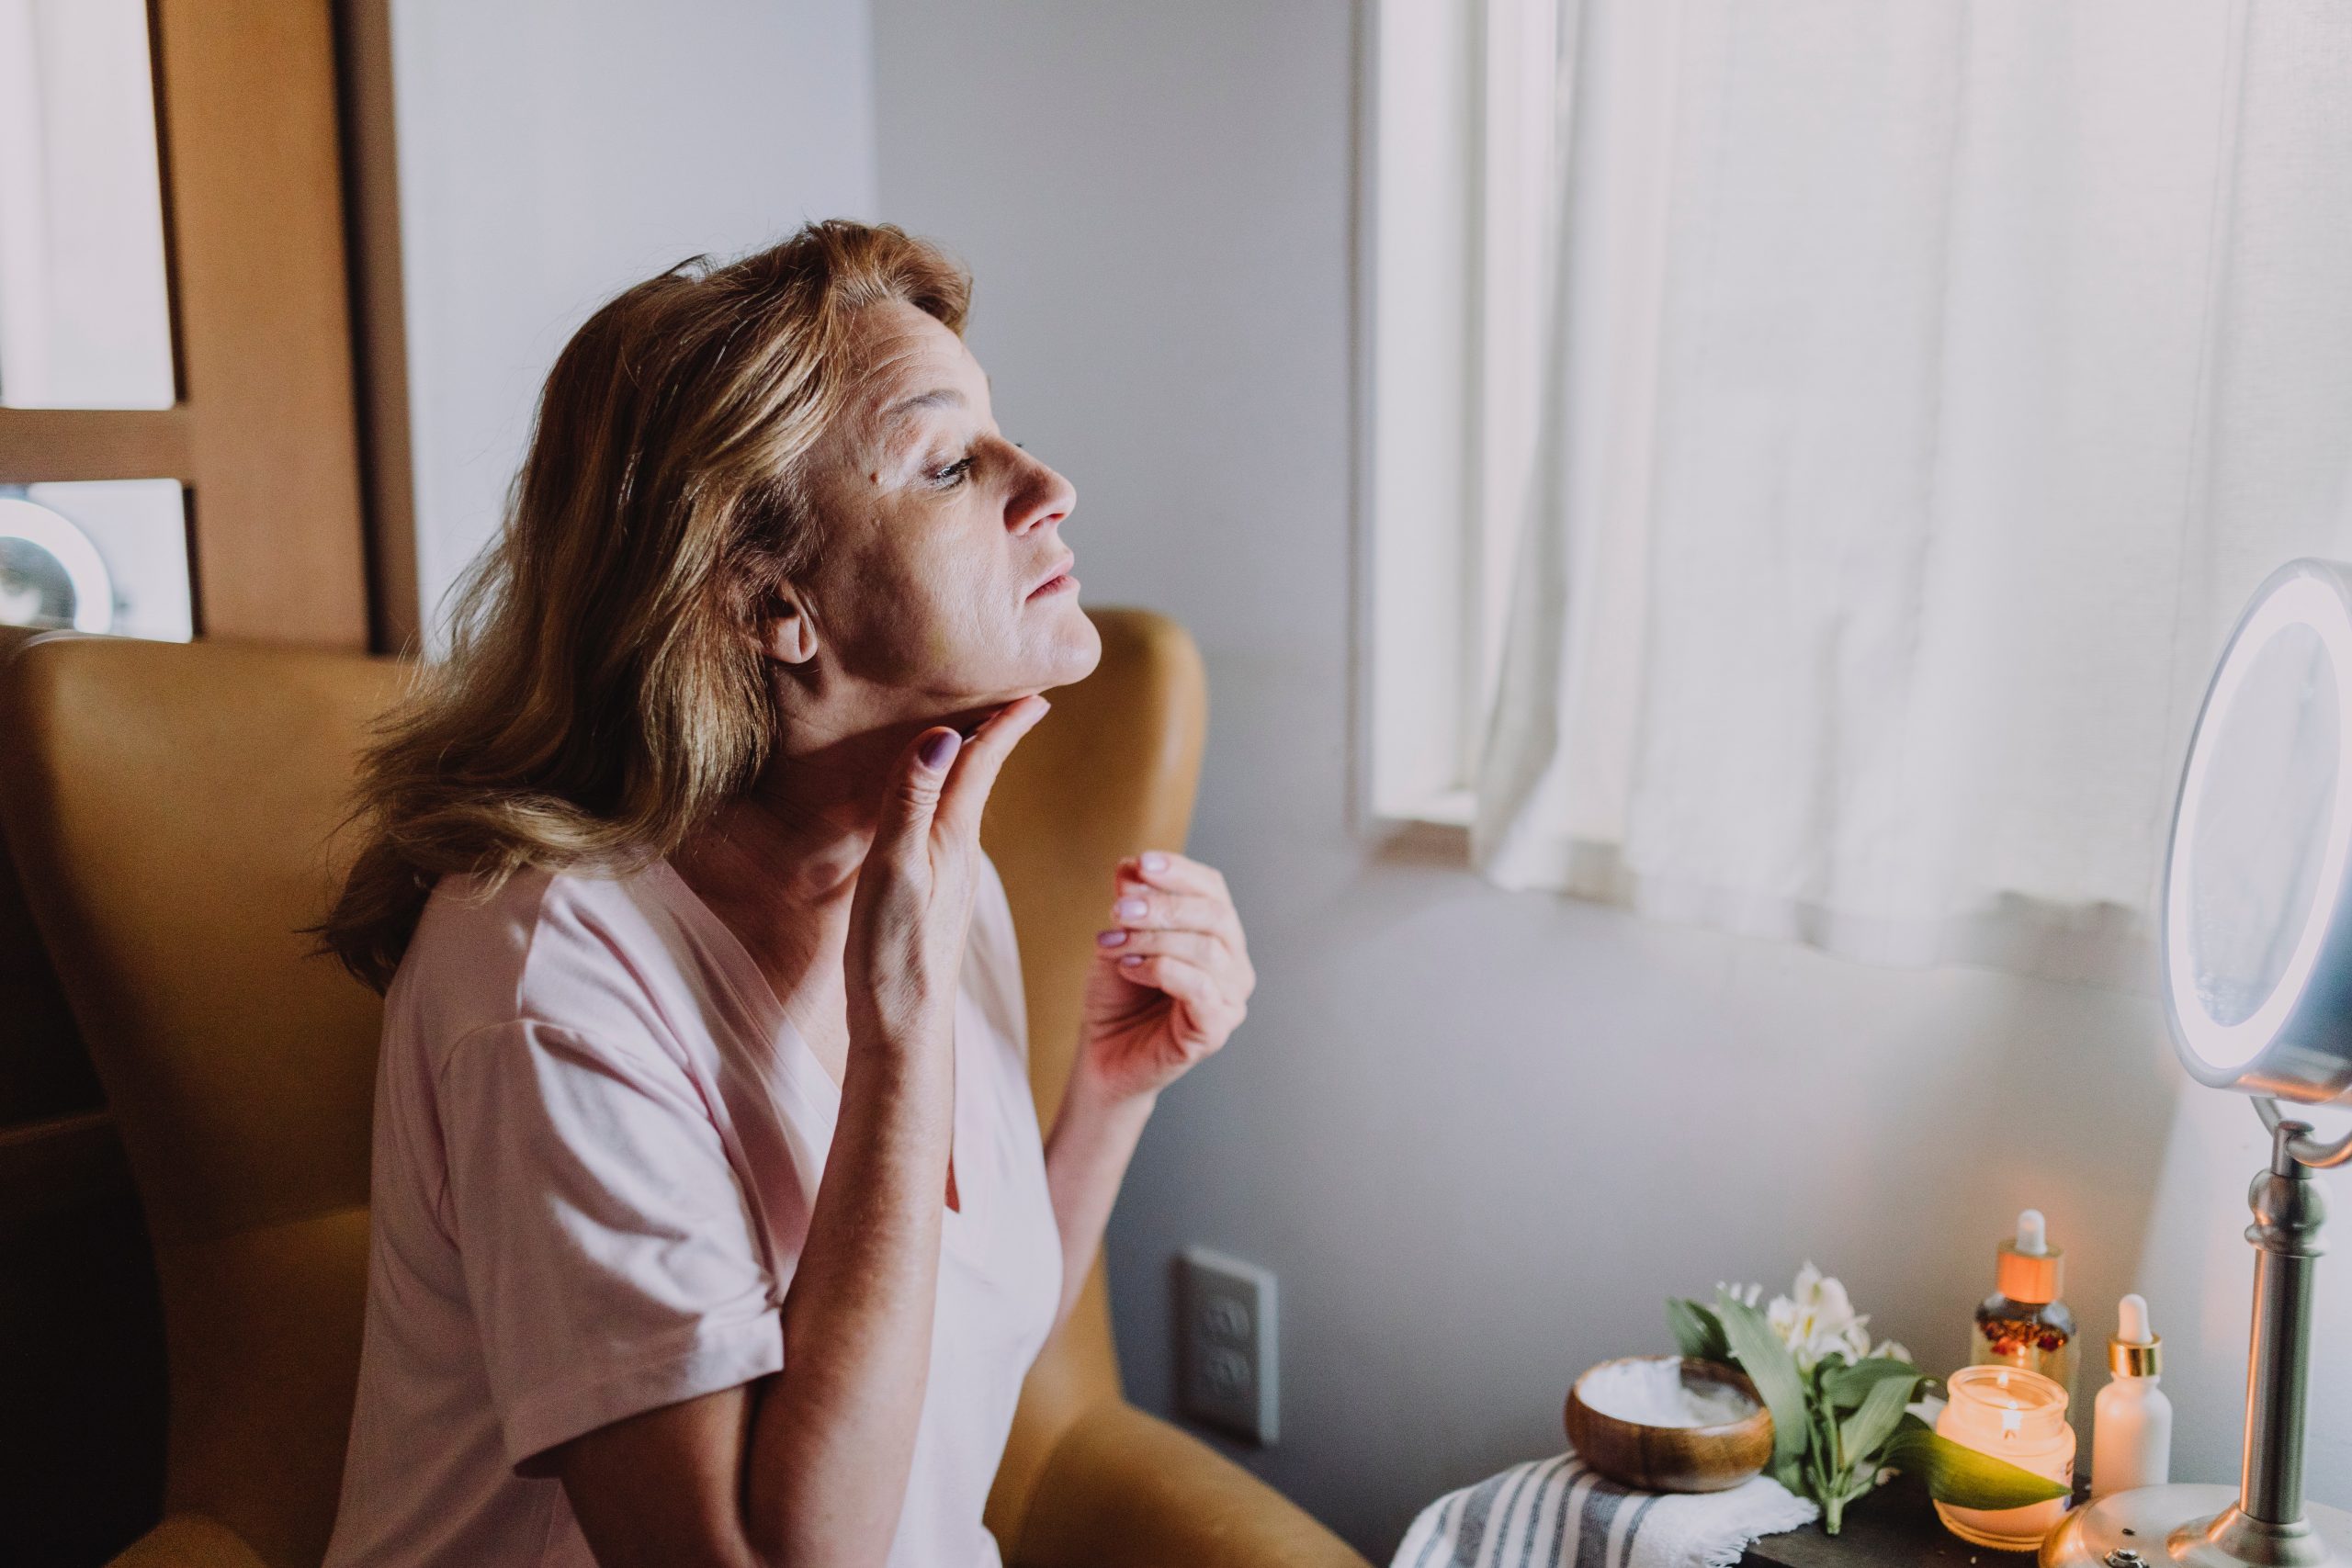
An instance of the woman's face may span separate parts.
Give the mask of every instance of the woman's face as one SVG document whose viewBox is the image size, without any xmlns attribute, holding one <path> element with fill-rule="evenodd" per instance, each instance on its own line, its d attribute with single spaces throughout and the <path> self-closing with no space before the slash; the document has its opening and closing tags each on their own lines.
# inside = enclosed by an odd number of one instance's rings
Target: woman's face
<svg viewBox="0 0 2352 1568">
<path fill-rule="evenodd" d="M 854 331 L 849 405 L 811 452 L 808 484 L 822 531 L 818 565 L 795 588 L 818 679 L 804 684 L 838 732 L 985 707 L 1084 678 L 1100 658 L 1099 636 L 1079 607 L 1073 554 L 1058 535 L 1076 496 L 1064 477 L 1003 437 L 992 416 L 988 378 L 962 339 L 930 315 L 893 300 L 861 310 Z"/>
</svg>

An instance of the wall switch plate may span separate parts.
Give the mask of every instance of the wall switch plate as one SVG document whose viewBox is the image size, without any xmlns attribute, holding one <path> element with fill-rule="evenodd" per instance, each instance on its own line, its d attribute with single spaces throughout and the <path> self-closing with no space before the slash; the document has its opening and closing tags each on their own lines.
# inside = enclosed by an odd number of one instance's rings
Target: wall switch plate
<svg viewBox="0 0 2352 1568">
<path fill-rule="evenodd" d="M 1181 1406 L 1184 1415 L 1264 1447 L 1277 1441 L 1276 1278 L 1267 1269 L 1196 1247 L 1179 1256 L 1177 1271 Z"/>
</svg>

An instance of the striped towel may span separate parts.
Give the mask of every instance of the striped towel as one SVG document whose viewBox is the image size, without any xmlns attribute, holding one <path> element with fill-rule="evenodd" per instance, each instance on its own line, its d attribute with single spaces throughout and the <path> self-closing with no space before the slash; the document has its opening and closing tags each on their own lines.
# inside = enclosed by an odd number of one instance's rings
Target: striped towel
<svg viewBox="0 0 2352 1568">
<path fill-rule="evenodd" d="M 1417 1517 L 1393 1560 L 1392 1568 L 1732 1568 L 1757 1537 L 1798 1529 L 1817 1517 L 1817 1505 L 1795 1495 L 1766 1475 L 1727 1491 L 1700 1495 L 1662 1495 L 1636 1492 L 1597 1475 L 1571 1452 L 1520 1465 L 1434 1502 Z"/>
</svg>

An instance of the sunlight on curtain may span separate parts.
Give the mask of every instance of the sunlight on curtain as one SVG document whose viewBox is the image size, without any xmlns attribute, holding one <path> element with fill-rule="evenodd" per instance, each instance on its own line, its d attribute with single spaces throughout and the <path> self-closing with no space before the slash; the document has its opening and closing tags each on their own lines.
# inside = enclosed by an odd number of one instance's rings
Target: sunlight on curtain
<svg viewBox="0 0 2352 1568">
<path fill-rule="evenodd" d="M 2177 765 L 2207 671 L 2244 596 L 2285 558 L 2352 554 L 2352 8 L 2323 3 L 1887 6 L 1879 0 L 1584 0 L 1578 16 L 1544 430 L 1481 784 L 1473 853 L 1494 881 L 1621 901 L 1647 912 L 1892 963 L 1979 962 L 2136 984 Z"/>
</svg>

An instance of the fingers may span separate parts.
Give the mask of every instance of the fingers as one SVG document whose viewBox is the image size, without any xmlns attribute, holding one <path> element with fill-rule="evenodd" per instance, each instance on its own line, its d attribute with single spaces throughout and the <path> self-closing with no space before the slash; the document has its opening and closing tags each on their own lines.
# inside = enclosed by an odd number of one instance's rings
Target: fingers
<svg viewBox="0 0 2352 1568">
<path fill-rule="evenodd" d="M 1191 930 L 1211 932 L 1240 953 L 1246 947 L 1237 914 L 1227 900 L 1204 895 L 1174 893 L 1127 884 L 1110 905 L 1110 919 L 1129 930 Z"/>
<path fill-rule="evenodd" d="M 977 728 L 956 757 L 944 792 L 938 814 L 941 820 L 963 832 L 976 834 L 983 809 L 1003 763 L 1020 739 L 1043 718 L 1051 705 L 1044 697 L 1031 694 L 1000 708 Z"/>
<path fill-rule="evenodd" d="M 1132 881 L 1170 891 L 1201 895 L 1230 900 L 1226 880 L 1215 867 L 1171 852 L 1153 850 L 1120 861 L 1117 870 L 1121 881 Z"/>
<path fill-rule="evenodd" d="M 1218 932 L 1238 953 L 1246 952 L 1246 939 L 1224 876 L 1216 868 L 1172 852 L 1153 850 L 1123 859 L 1116 867 L 1117 894 L 1112 918 L 1131 925 L 1212 930 Z M 1143 911 L 1132 920 L 1118 911 L 1138 903 Z"/>
<path fill-rule="evenodd" d="M 1136 966 L 1128 960 L 1140 956 L 1157 954 L 1179 958 L 1214 977 L 1223 994 L 1238 1004 L 1254 991 L 1255 973 L 1245 953 L 1238 952 L 1220 933 L 1199 930 L 1114 928 L 1097 933 L 1098 956 L 1116 962 L 1128 972 Z"/>
<path fill-rule="evenodd" d="M 915 736 L 899 757 L 868 855 L 903 863 L 925 843 L 956 758 L 964 744 L 956 731 L 947 727 L 933 727 Z"/>
<path fill-rule="evenodd" d="M 1182 1006 L 1205 1041 L 1222 1044 L 1246 1011 L 1241 1003 L 1227 994 L 1207 969 L 1171 953 L 1130 954 L 1116 961 L 1120 977 L 1162 991 Z"/>
<path fill-rule="evenodd" d="M 1122 959 L 1140 954 L 1161 953 L 1181 957 L 1204 969 L 1217 969 L 1230 963 L 1229 950 L 1213 935 L 1201 931 L 1112 929 L 1097 934 L 1098 950 L 1103 957 Z"/>
</svg>

